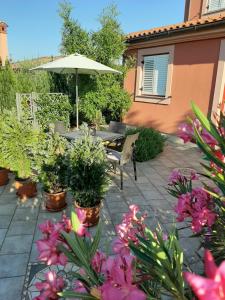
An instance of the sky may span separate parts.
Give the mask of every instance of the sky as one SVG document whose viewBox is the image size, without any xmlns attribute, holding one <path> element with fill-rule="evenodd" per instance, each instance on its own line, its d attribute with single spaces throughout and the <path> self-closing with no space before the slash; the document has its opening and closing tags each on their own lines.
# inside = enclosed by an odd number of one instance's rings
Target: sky
<svg viewBox="0 0 225 300">
<path fill-rule="evenodd" d="M 58 14 L 59 0 L 0 0 L 0 20 L 5 21 L 8 25 L 8 45 L 10 57 L 15 61 L 19 60 L 35 58 L 40 56 L 55 55 L 59 54 L 60 50 L 61 32 L 62 23 Z M 122 28 L 125 33 L 147 29 L 164 25 L 182 22 L 183 20 L 185 0 L 90 0 L 69 0 L 74 8 L 72 15 L 86 30 L 94 31 L 99 28 L 98 17 L 103 9 L 112 3 L 116 4 L 120 13 L 119 20 L 121 24 Z"/>
</svg>

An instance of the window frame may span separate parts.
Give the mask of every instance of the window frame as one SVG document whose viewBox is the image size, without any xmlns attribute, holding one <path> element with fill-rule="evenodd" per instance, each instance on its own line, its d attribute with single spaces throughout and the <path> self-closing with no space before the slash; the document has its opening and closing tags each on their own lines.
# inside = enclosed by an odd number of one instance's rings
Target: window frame
<svg viewBox="0 0 225 300">
<path fill-rule="evenodd" d="M 143 58 L 143 62 L 142 60 L 143 65 L 143 69 L 142 84 L 142 95 L 145 95 L 153 97 L 165 97 L 166 93 L 166 88 L 165 90 L 165 94 L 163 95 L 159 95 L 152 93 L 154 94 L 145 93 L 147 92 L 143 90 L 144 84 L 144 70 L 145 66 L 144 61 L 145 57 L 153 57 L 165 55 L 168 55 L 167 73 L 167 78 L 168 76 L 168 72 L 169 60 L 169 55 L 170 55 L 167 51 L 167 53 L 154 54 L 148 55 L 144 55 Z M 167 79 L 166 77 L 166 85 L 167 83 Z"/>
<path fill-rule="evenodd" d="M 172 46 L 167 46 L 151 48 L 141 49 L 138 50 L 137 67 L 136 81 L 135 94 L 135 98 L 134 100 L 138 102 L 145 102 L 159 104 L 170 104 L 171 96 L 172 75 L 173 71 L 174 51 L 175 45 L 170 45 Z M 165 96 L 153 95 L 145 94 L 142 88 L 143 84 L 144 66 L 144 62 L 143 64 L 144 57 L 149 56 L 163 55 L 164 54 L 168 54 L 169 56 L 168 67 L 167 75 L 166 88 Z"/>
</svg>

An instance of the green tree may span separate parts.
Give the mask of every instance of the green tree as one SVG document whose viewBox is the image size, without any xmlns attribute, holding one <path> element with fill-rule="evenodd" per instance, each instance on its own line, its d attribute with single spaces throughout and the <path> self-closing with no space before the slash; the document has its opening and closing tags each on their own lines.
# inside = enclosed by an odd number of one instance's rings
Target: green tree
<svg viewBox="0 0 225 300">
<path fill-rule="evenodd" d="M 119 14 L 116 5 L 111 5 L 104 9 L 99 18 L 99 20 L 101 27 L 98 31 L 92 34 L 92 38 L 94 50 L 94 55 L 96 60 L 100 62 L 109 66 L 118 64 L 121 59 L 125 49 L 125 41 L 123 32 L 120 24 L 118 20 L 118 16 Z"/>
<path fill-rule="evenodd" d="M 16 79 L 15 74 L 9 62 L 6 62 L 5 66 L 0 67 L 0 109 L 1 113 L 4 109 L 9 109 L 15 106 L 15 97 Z"/>
<path fill-rule="evenodd" d="M 89 33 L 82 29 L 78 22 L 73 20 L 71 17 L 72 8 L 71 4 L 67 2 L 60 3 L 60 15 L 63 21 L 62 40 L 62 54 L 68 54 L 78 52 L 94 59 L 99 62 L 112 67 L 121 71 L 121 75 L 108 74 L 92 76 L 86 75 L 79 76 L 79 91 L 81 120 L 90 122 L 94 122 L 101 114 L 107 122 L 111 120 L 120 120 L 122 116 L 128 109 L 131 103 L 129 94 L 123 90 L 123 81 L 127 68 L 127 64 L 122 65 L 122 59 L 125 48 L 124 35 L 118 20 L 118 11 L 115 5 L 111 5 L 104 9 L 99 18 L 100 27 L 98 31 Z M 73 76 L 67 76 L 67 90 L 72 99 L 75 98 L 75 80 Z"/>
<path fill-rule="evenodd" d="M 33 92 L 42 93 L 48 93 L 51 91 L 52 81 L 51 76 L 48 72 L 40 71 L 31 72 L 30 69 L 35 66 L 31 63 L 33 62 L 25 61 L 19 64 L 19 68 L 15 71 L 16 85 L 16 92 L 21 93 L 29 93 Z"/>
<path fill-rule="evenodd" d="M 82 29 L 80 25 L 77 20 L 75 20 L 71 17 L 71 13 L 73 8 L 70 2 L 65 1 L 61 3 L 60 2 L 59 14 L 62 19 L 63 23 L 62 32 L 61 53 L 69 55 L 67 54 L 77 53 L 86 55 L 90 55 L 90 37 L 89 33 Z"/>
</svg>

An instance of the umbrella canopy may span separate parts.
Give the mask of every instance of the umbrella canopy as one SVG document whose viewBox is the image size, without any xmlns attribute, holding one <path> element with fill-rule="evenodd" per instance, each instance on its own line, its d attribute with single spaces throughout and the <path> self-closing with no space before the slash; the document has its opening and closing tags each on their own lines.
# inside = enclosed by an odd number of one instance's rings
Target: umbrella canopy
<svg viewBox="0 0 225 300">
<path fill-rule="evenodd" d="M 32 70 L 44 70 L 62 74 L 72 74 L 76 73 L 76 69 L 78 74 L 88 74 L 92 75 L 101 74 L 112 73 L 116 73 L 120 74 L 122 72 L 120 72 L 102 64 L 97 62 L 82 55 L 78 54 L 74 54 L 61 58 L 57 59 L 53 61 L 39 66 L 31 69 Z"/>
<path fill-rule="evenodd" d="M 43 70 L 57 73 L 62 74 L 76 74 L 76 109 L 77 125 L 77 129 L 79 124 L 78 105 L 79 100 L 78 93 L 78 74 L 87 74 L 94 75 L 98 74 L 115 73 L 120 74 L 120 72 L 102 64 L 88 58 L 82 55 L 76 53 L 76 54 L 69 55 L 65 57 L 57 59 L 53 61 L 36 67 L 31 69 L 32 70 Z"/>
</svg>

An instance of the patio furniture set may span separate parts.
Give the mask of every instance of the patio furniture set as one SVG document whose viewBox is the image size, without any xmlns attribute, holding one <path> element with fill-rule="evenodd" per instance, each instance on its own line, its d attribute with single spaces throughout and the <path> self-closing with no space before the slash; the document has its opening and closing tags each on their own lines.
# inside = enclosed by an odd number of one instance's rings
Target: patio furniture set
<svg viewBox="0 0 225 300">
<path fill-rule="evenodd" d="M 124 165 L 132 161 L 133 163 L 134 174 L 135 180 L 137 180 L 137 176 L 135 156 L 135 143 L 138 138 L 139 134 L 138 133 L 129 135 L 125 138 L 126 125 L 120 122 L 111 121 L 109 125 L 108 130 L 103 131 L 92 129 L 90 129 L 92 135 L 97 138 L 101 138 L 103 142 L 106 147 L 107 157 L 109 161 L 113 168 L 115 173 L 118 166 L 120 173 L 120 185 L 121 191 L 123 188 L 123 179 Z M 68 131 L 63 122 L 59 121 L 54 123 L 54 132 L 57 132 L 68 140 L 73 141 L 81 137 L 82 133 L 80 130 Z M 118 147 L 121 148 L 122 145 L 122 151 L 117 151 Z"/>
</svg>

